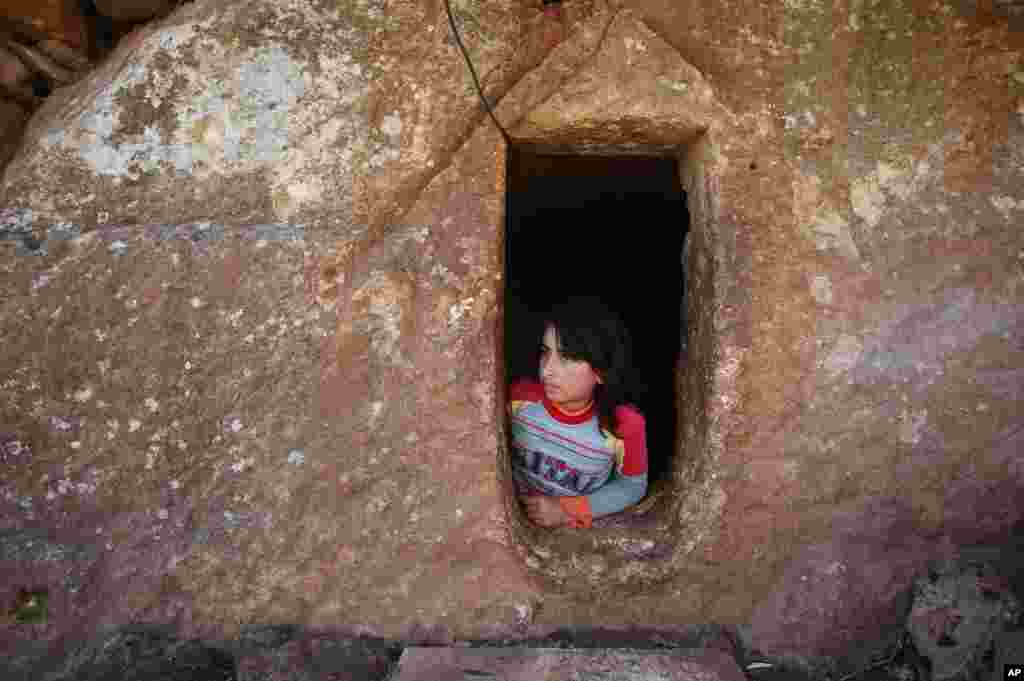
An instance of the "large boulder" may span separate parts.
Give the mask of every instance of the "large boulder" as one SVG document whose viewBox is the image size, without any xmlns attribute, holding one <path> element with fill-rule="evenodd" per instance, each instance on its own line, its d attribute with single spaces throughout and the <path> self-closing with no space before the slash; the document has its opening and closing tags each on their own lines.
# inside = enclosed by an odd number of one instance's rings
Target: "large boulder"
<svg viewBox="0 0 1024 681">
<path fill-rule="evenodd" d="M 1024 123 L 1014 110 L 1024 93 L 1019 56 L 1006 21 L 959 10 L 920 14 L 900 4 L 832 9 L 819 3 L 577 2 L 556 18 L 512 0 L 453 2 L 454 17 L 495 116 L 516 143 L 602 154 L 656 153 L 676 156 L 692 219 L 686 243 L 687 363 L 678 370 L 679 426 L 671 476 L 649 522 L 550 532 L 531 527 L 510 496 L 503 414 L 504 140 L 480 101 L 442 7 L 417 2 L 197 1 L 129 36 L 97 70 L 51 96 L 34 117 L 0 184 L 0 291 L 5 473 L 0 490 L 0 529 L 43 531 L 54 546 L 75 547 L 47 561 L 4 558 L 0 601 L 46 588 L 48 618 L 2 629 L 3 646 L 60 645 L 73 631 L 139 620 L 173 624 L 184 637 L 229 635 L 244 625 L 306 624 L 361 635 L 419 636 L 434 644 L 465 637 L 536 637 L 559 626 L 652 624 L 670 631 L 694 622 L 751 623 L 752 644 L 767 654 L 829 655 L 902 617 L 901 595 L 930 560 L 951 556 L 961 544 L 997 540 L 1024 517 L 1020 375 L 1024 360 L 1024 242 L 1017 226 L 1024 211 Z M 73 592 L 65 575 L 88 575 Z M 644 238 L 630 223 L 619 237 Z"/>
</svg>

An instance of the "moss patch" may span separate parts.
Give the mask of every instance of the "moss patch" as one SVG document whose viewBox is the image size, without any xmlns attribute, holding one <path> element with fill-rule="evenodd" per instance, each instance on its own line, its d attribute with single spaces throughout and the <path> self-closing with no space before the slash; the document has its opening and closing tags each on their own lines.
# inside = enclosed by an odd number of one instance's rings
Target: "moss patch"
<svg viewBox="0 0 1024 681">
<path fill-rule="evenodd" d="M 20 589 L 13 607 L 9 616 L 17 623 L 28 624 L 46 623 L 48 617 L 48 589 L 43 588 L 31 590 Z"/>
</svg>

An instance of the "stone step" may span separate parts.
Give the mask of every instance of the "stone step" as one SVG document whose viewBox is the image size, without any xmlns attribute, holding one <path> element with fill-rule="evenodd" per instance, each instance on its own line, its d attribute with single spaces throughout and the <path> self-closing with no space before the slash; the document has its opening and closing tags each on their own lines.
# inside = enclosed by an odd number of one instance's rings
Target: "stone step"
<svg viewBox="0 0 1024 681">
<path fill-rule="evenodd" d="M 515 647 L 495 648 L 425 647 L 408 647 L 403 652 L 391 681 L 564 681 L 746 681 L 746 677 L 737 665 L 733 657 L 724 652 L 709 650 L 568 649 Z"/>
</svg>

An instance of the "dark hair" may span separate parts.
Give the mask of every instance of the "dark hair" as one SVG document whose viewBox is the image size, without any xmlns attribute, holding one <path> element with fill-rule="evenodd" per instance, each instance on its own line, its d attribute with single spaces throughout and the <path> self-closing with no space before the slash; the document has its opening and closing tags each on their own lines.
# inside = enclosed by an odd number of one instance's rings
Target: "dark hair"
<svg viewBox="0 0 1024 681">
<path fill-rule="evenodd" d="M 630 335 L 621 318 L 598 298 L 591 296 L 574 296 L 555 302 L 544 317 L 543 328 L 554 327 L 561 355 L 570 360 L 585 360 L 600 376 L 603 382 L 595 386 L 595 402 L 600 429 L 618 435 L 618 424 L 615 415 L 616 408 L 627 403 L 630 394 L 631 352 L 631 340 Z"/>
</svg>

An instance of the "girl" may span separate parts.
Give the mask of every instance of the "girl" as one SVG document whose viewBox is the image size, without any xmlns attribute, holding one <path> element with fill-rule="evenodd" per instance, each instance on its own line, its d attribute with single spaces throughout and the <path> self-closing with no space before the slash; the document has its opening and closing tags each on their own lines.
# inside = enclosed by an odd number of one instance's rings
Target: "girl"
<svg viewBox="0 0 1024 681">
<path fill-rule="evenodd" d="M 619 318 L 598 300 L 590 297 L 573 297 L 553 307 L 545 319 L 540 351 L 539 380 L 518 380 L 510 386 L 510 427 L 512 439 L 512 469 L 518 495 L 531 521 L 543 527 L 590 527 L 593 519 L 621 511 L 642 499 L 647 489 L 647 459 L 644 416 L 634 407 L 625 403 L 630 346 L 629 334 Z"/>
</svg>

